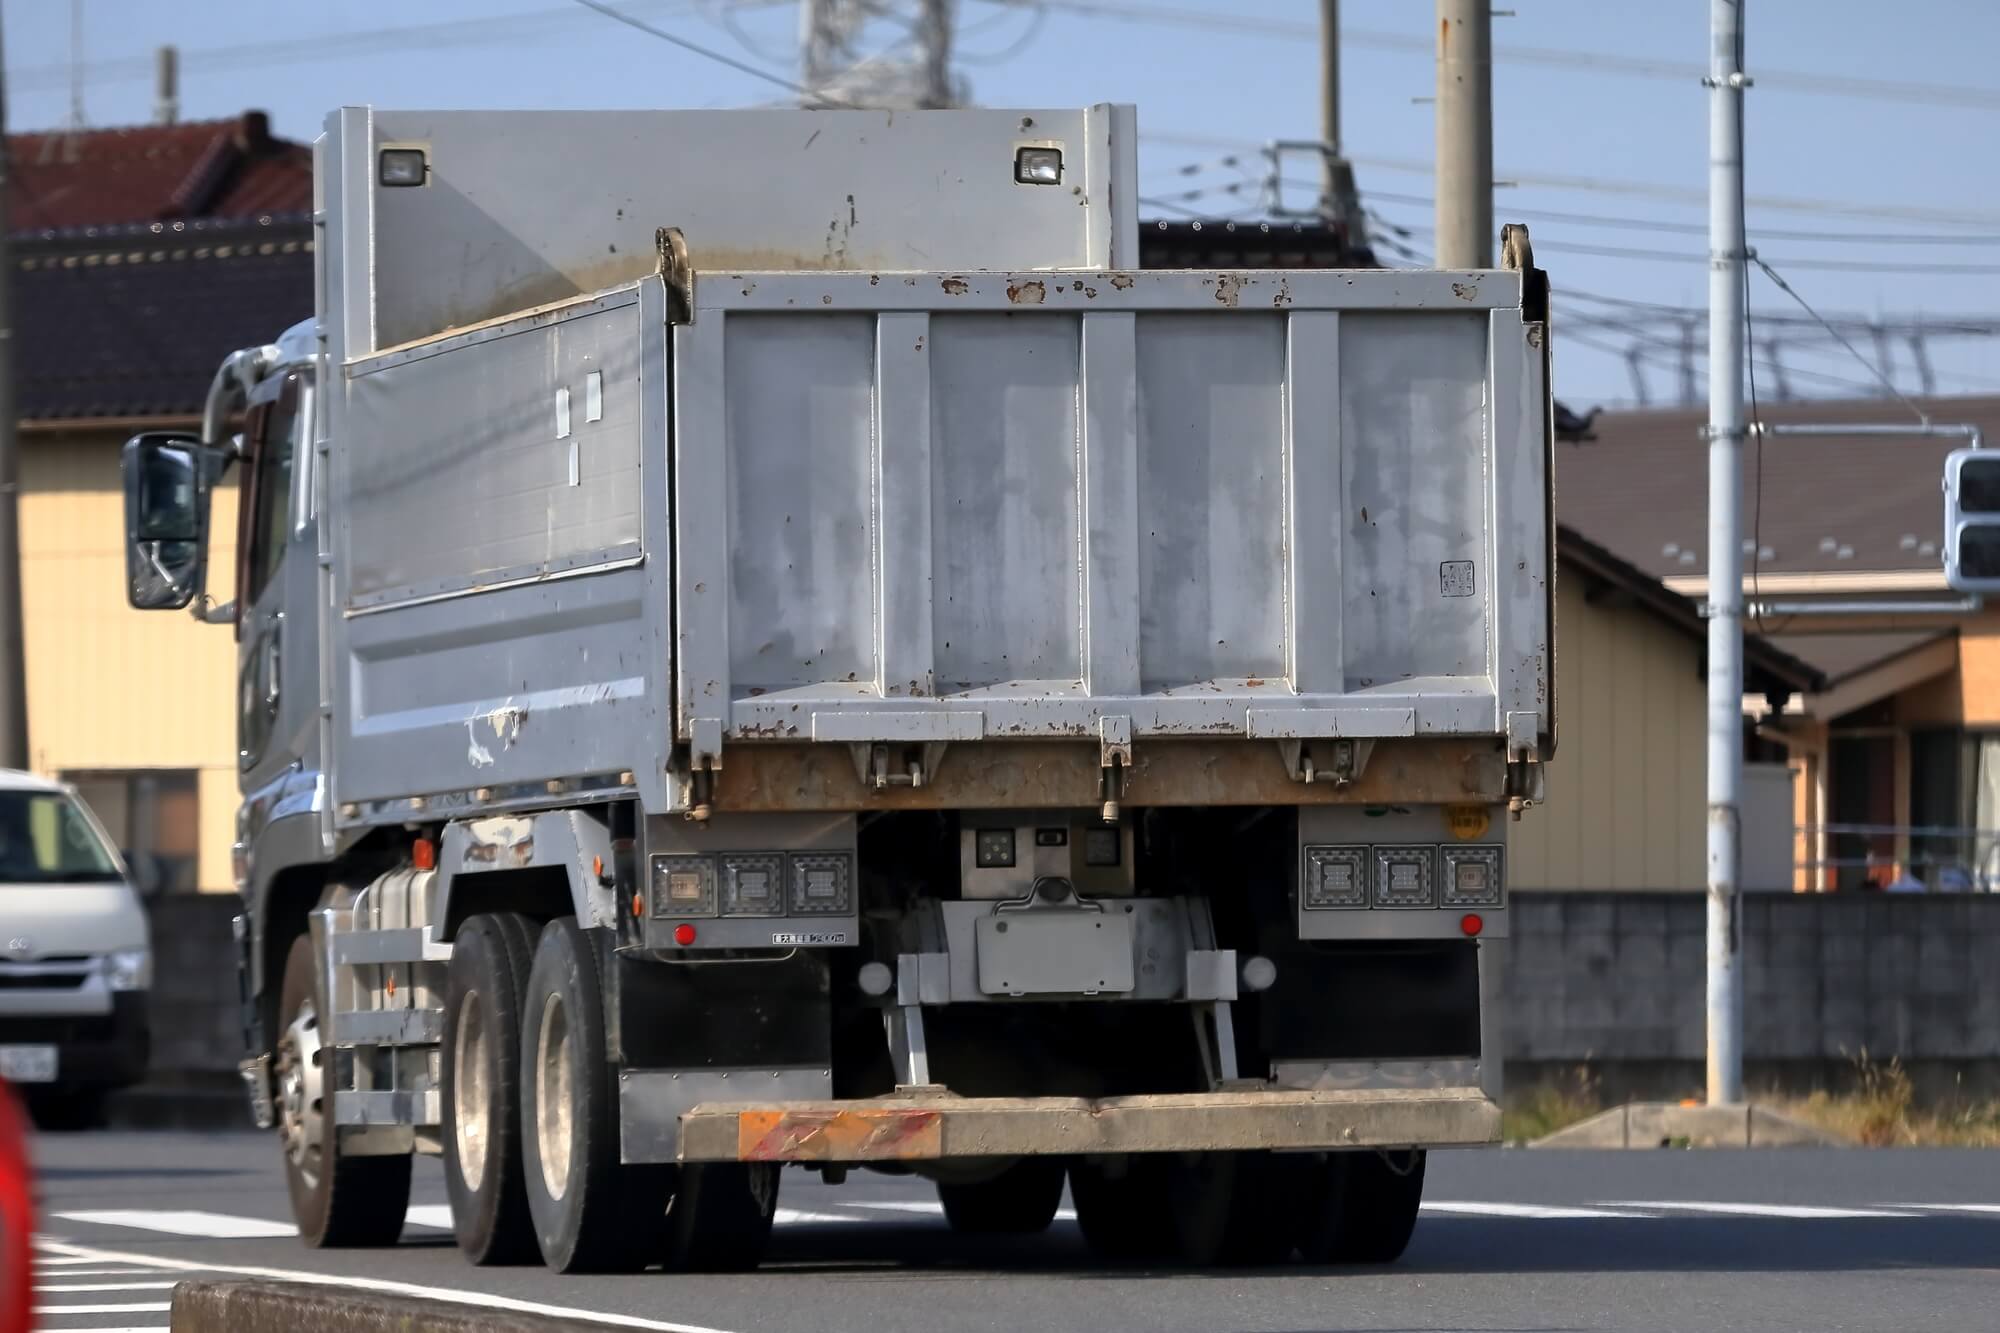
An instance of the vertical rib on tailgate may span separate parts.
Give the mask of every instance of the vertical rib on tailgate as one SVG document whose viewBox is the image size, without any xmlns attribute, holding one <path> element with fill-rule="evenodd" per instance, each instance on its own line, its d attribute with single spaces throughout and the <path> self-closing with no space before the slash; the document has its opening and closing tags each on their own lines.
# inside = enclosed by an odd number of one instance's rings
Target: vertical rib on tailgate
<svg viewBox="0 0 2000 1333">
<path fill-rule="evenodd" d="M 1102 719 L 1135 735 L 1361 736 L 1510 734 L 1532 747 L 1546 696 L 1548 535 L 1544 526 L 1546 396 L 1539 324 L 1523 324 L 1518 273 L 1372 272 L 1071 274 L 699 274 L 693 320 L 674 329 L 678 724 L 682 737 L 784 737 L 836 741 L 1099 735 Z"/>
</svg>

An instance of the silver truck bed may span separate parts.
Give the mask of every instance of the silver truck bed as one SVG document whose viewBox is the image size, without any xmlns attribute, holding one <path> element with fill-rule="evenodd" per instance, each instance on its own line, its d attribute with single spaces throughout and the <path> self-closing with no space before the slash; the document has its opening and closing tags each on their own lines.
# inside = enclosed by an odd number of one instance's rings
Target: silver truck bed
<svg viewBox="0 0 2000 1333">
<path fill-rule="evenodd" d="M 691 316 L 668 327 L 670 299 L 660 278 L 349 364 L 336 643 L 352 726 L 338 739 L 336 800 L 351 805 L 529 784 L 644 786 L 672 736 L 701 756 L 770 738 L 844 743 L 1049 738 L 1501 737 L 1530 752 L 1544 731 L 1549 663 L 1544 325 L 1523 321 L 1517 273 L 1140 271 L 1087 274 L 698 273 Z"/>
</svg>

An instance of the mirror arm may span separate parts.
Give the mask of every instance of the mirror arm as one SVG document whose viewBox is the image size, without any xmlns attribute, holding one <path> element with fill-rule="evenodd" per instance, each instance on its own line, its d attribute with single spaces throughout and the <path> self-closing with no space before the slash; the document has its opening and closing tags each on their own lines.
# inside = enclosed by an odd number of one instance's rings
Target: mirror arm
<svg viewBox="0 0 2000 1333">
<path fill-rule="evenodd" d="M 275 344 L 240 349 L 226 357 L 213 378 L 205 401 L 202 424 L 202 443 L 222 451 L 225 457 L 234 457 L 235 453 L 222 439 L 223 426 L 232 407 L 246 399 L 261 378 L 282 360 L 282 352 Z"/>
<path fill-rule="evenodd" d="M 224 603 L 218 603 L 204 591 L 196 597 L 189 607 L 190 614 L 199 622 L 205 624 L 232 624 L 236 619 L 236 604 L 234 600 Z"/>
</svg>

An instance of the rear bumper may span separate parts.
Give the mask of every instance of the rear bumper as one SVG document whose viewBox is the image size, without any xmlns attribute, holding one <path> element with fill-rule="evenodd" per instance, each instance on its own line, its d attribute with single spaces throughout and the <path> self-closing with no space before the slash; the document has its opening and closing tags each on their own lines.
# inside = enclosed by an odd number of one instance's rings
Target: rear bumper
<svg viewBox="0 0 2000 1333">
<path fill-rule="evenodd" d="M 1373 1147 L 1482 1146 L 1500 1141 L 1500 1108 L 1477 1088 L 1409 1090 L 1360 1089 L 1304 1092 L 1268 1089 L 1110 1098 L 965 1098 L 929 1091 L 872 1100 L 755 1104 L 700 1104 L 681 1119 L 681 1160 L 860 1163 L 950 1158 L 1232 1150 L 1328 1150 Z"/>
<path fill-rule="evenodd" d="M 150 1053 L 150 1032 L 147 996 L 145 992 L 123 992 L 112 995 L 113 1007 L 109 1014 L 81 1015 L 0 1015 L 0 1044 L 54 1045 L 58 1050 L 56 1087 L 123 1087 L 139 1082 L 146 1074 Z"/>
</svg>

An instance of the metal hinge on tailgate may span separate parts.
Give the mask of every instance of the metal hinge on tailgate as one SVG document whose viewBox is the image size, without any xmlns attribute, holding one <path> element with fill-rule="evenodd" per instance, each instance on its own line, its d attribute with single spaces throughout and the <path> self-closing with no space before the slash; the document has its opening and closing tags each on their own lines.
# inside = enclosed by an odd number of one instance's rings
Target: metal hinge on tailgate
<svg viewBox="0 0 2000 1333">
<path fill-rule="evenodd" d="M 1541 801 L 1545 791 L 1545 771 L 1541 762 L 1540 735 L 1541 714 L 1534 711 L 1509 711 L 1506 716 L 1507 762 L 1504 788 L 1511 817 L 1517 820 L 1524 809 Z"/>
<path fill-rule="evenodd" d="M 1119 821 L 1124 773 L 1131 767 L 1131 718 L 1125 714 L 1100 718 L 1100 796 L 1102 803 L 1101 817 L 1106 824 L 1115 824 Z"/>
<path fill-rule="evenodd" d="M 1360 777 L 1370 758 L 1375 741 L 1367 738 L 1320 738 L 1309 740 L 1287 738 L 1276 741 L 1287 772 L 1296 780 L 1309 785 L 1315 782 L 1330 782 L 1337 788 L 1349 786 Z"/>
</svg>

